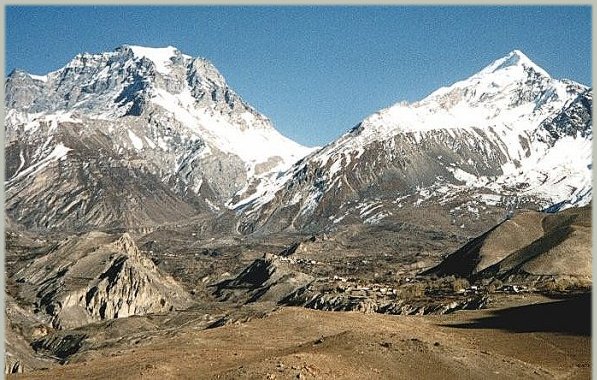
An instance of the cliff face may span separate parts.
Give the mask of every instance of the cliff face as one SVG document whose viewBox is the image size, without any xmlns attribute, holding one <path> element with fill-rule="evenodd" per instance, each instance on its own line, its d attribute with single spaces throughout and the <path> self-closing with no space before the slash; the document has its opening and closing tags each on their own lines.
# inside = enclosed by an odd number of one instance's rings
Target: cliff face
<svg viewBox="0 0 597 380">
<path fill-rule="evenodd" d="M 135 315 L 166 312 L 173 309 L 184 308 L 190 304 L 190 297 L 172 278 L 160 272 L 150 259 L 144 257 L 128 234 L 112 235 L 101 233 L 90 233 L 81 237 L 65 239 L 51 252 L 15 275 L 16 281 L 23 284 L 22 288 L 32 296 L 39 311 L 45 314 L 54 328 L 72 328 L 92 322 Z"/>
</svg>

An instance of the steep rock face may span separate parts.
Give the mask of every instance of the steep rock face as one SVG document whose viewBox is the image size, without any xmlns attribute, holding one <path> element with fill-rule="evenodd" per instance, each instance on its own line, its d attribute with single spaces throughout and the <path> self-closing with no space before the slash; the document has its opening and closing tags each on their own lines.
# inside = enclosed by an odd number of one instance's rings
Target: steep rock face
<svg viewBox="0 0 597 380">
<path fill-rule="evenodd" d="M 232 90 L 215 67 L 205 59 L 188 57 L 172 47 L 156 49 L 125 45 L 112 52 L 78 55 L 63 68 L 42 77 L 15 70 L 6 81 L 6 106 L 7 194 L 9 215 L 31 228 L 74 228 L 73 219 L 91 227 L 109 224 L 129 226 L 134 223 L 154 224 L 186 217 L 192 213 L 217 213 L 232 196 L 250 183 L 260 182 L 272 174 L 287 167 L 310 151 L 278 134 L 268 119 L 253 109 Z M 36 211 L 32 204 L 47 204 L 50 191 L 57 194 L 58 202 L 53 209 L 61 208 L 65 215 L 51 215 Z M 104 197 L 115 189 L 110 182 L 126 181 L 126 175 L 134 178 L 123 197 Z M 60 167 L 60 179 L 68 188 L 44 188 L 44 179 L 56 177 L 56 166 Z M 136 204 L 150 204 L 147 214 L 123 221 L 125 214 L 138 212 Z M 97 197 L 94 208 L 84 206 L 89 197 Z M 146 189 L 154 187 L 157 199 L 148 198 Z M 169 215 L 168 210 L 181 210 L 177 215 Z"/>
<path fill-rule="evenodd" d="M 592 96 L 588 88 L 572 81 L 554 79 L 518 51 L 514 51 L 467 79 L 436 91 L 421 101 L 412 104 L 400 103 L 371 115 L 338 140 L 298 162 L 268 187 L 249 193 L 234 206 L 244 217 L 238 228 L 244 232 L 278 230 L 288 228 L 321 230 L 349 220 L 375 224 L 404 217 L 406 210 L 421 209 L 439 205 L 439 213 L 453 224 L 459 224 L 458 214 L 463 214 L 465 220 L 478 220 L 482 214 L 495 214 L 494 218 L 483 223 L 486 229 L 517 207 L 543 209 L 563 202 L 563 208 L 588 203 L 592 197 L 591 170 L 592 122 L 591 118 Z"/>
<path fill-rule="evenodd" d="M 40 317 L 21 307 L 10 294 L 6 294 L 5 310 L 7 318 L 5 329 L 6 334 L 5 347 L 5 363 L 4 374 L 20 373 L 36 369 L 50 367 L 53 363 L 47 358 L 36 357 L 34 351 L 31 346 L 31 340 L 41 338 L 47 335 L 51 329 L 42 321 Z"/>
<path fill-rule="evenodd" d="M 152 261 L 142 255 L 128 234 L 115 235 L 93 232 L 84 236 L 67 239 L 61 243 L 52 251 L 15 274 L 15 280 L 20 283 L 24 295 L 31 293 L 29 298 L 36 299 L 36 309 L 44 313 L 55 328 L 72 328 L 96 321 L 152 313 L 166 312 L 175 308 L 186 308 L 190 303 L 189 295 L 170 277 L 160 272 Z"/>
<path fill-rule="evenodd" d="M 62 123 L 60 129 L 44 142 L 39 139 L 12 142 L 6 147 L 7 177 L 6 211 L 8 215 L 31 230 L 41 230 L 49 228 L 65 230 L 70 228 L 79 229 L 91 226 L 110 228 L 160 224 L 199 213 L 207 207 L 198 199 L 178 194 L 141 160 L 120 154 L 113 149 L 110 135 L 99 131 L 85 131 L 83 124 Z M 52 145 L 53 141 L 61 141 L 56 145 Z"/>
<path fill-rule="evenodd" d="M 367 313 L 376 313 L 396 315 L 411 315 L 446 314 L 461 310 L 471 310 L 483 308 L 487 301 L 487 295 L 476 295 L 460 297 L 453 299 L 443 300 L 439 299 L 433 301 L 428 299 L 420 300 L 412 300 L 398 299 L 394 297 L 383 298 L 363 297 L 332 294 L 325 294 L 312 290 L 307 287 L 304 287 L 294 292 L 280 302 L 282 304 L 292 306 L 300 306 L 312 309 L 330 311 L 357 311 Z"/>
</svg>

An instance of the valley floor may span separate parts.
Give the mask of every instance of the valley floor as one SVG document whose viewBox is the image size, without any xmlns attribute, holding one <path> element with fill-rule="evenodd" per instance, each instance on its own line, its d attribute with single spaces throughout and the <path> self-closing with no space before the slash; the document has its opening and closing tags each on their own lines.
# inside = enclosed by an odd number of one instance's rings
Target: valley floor
<svg viewBox="0 0 597 380">
<path fill-rule="evenodd" d="M 266 317 L 206 330 L 197 330 L 191 325 L 171 336 L 165 335 L 146 345 L 118 350 L 101 349 L 64 366 L 7 377 L 17 379 L 88 379 L 113 378 L 139 379 L 144 378 L 167 379 L 203 378 L 233 379 L 244 378 L 277 379 L 379 378 L 458 379 L 552 378 L 589 379 L 591 375 L 591 361 L 590 294 L 558 300 L 531 294 L 512 294 L 495 297 L 486 309 L 457 312 L 445 315 L 409 316 L 396 316 L 355 312 L 328 312 L 290 307 L 278 309 Z"/>
</svg>

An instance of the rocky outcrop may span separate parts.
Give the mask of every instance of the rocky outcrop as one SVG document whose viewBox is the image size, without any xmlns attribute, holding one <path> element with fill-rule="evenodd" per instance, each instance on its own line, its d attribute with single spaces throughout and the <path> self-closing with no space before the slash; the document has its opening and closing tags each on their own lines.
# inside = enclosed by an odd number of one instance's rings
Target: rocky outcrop
<svg viewBox="0 0 597 380">
<path fill-rule="evenodd" d="M 66 239 L 54 250 L 15 275 L 24 292 L 34 292 L 37 308 L 47 315 L 54 328 L 72 328 L 96 321 L 152 313 L 160 313 L 186 307 L 192 302 L 185 290 L 170 277 L 160 272 L 153 262 L 142 254 L 128 234 L 116 235 L 94 232 L 83 236 Z"/>
<path fill-rule="evenodd" d="M 313 277 L 295 270 L 282 258 L 276 255 L 270 254 L 265 254 L 263 258 L 255 260 L 255 261 L 234 278 L 222 281 L 212 285 L 213 293 L 218 300 L 223 301 L 232 301 L 236 303 L 249 303 L 258 301 L 263 302 L 277 302 L 286 297 L 293 292 L 309 283 L 313 281 Z"/>
<path fill-rule="evenodd" d="M 33 313 L 20 305 L 10 294 L 6 294 L 5 301 L 6 322 L 5 333 L 5 374 L 26 372 L 34 369 L 47 368 L 56 364 L 53 358 L 37 356 L 31 344 L 34 340 L 42 339 L 52 331 L 52 328 L 46 324 L 40 316 Z"/>
<path fill-rule="evenodd" d="M 35 340 L 31 345 L 36 352 L 46 356 L 49 356 L 63 363 L 70 356 L 77 352 L 81 348 L 83 341 L 88 337 L 84 334 L 76 333 L 59 333 Z"/>
</svg>

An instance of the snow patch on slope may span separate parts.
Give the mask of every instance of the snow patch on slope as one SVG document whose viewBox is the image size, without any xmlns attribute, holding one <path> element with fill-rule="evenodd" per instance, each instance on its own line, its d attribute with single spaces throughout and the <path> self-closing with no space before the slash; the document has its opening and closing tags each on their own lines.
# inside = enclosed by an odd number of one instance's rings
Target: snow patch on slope
<svg viewBox="0 0 597 380">
<path fill-rule="evenodd" d="M 176 56 L 177 49 L 171 46 L 163 48 L 151 48 L 139 46 L 129 45 L 129 47 L 137 58 L 145 58 L 151 60 L 154 64 L 157 71 L 165 75 L 169 74 L 171 70 L 170 66 L 172 62 L 171 59 Z"/>
<path fill-rule="evenodd" d="M 129 129 L 127 132 L 128 132 L 128 136 L 131 141 L 131 142 L 136 150 L 142 150 L 144 146 L 142 139 L 137 136 L 134 132 Z"/>
<path fill-rule="evenodd" d="M 198 108 L 194 106 L 196 101 L 191 94 L 189 88 L 175 95 L 161 89 L 155 89 L 152 101 L 171 113 L 172 116 L 192 131 L 201 136 L 205 135 L 209 136 L 206 140 L 213 142 L 218 149 L 238 156 L 244 161 L 253 166 L 259 163 L 267 162 L 270 158 L 278 156 L 282 159 L 283 165 L 278 170 L 286 168 L 313 150 L 302 146 L 285 137 L 274 129 L 253 128 L 251 124 L 247 129 L 228 121 L 223 115 L 209 108 Z M 252 114 L 250 118 L 246 112 L 240 115 L 246 122 L 257 123 L 258 121 Z"/>
<path fill-rule="evenodd" d="M 47 82 L 48 78 L 48 76 L 46 75 L 39 75 L 29 74 L 29 75 L 32 79 L 44 82 Z"/>
<path fill-rule="evenodd" d="M 17 171 L 15 175 L 11 179 L 7 181 L 7 185 L 8 184 L 22 177 L 29 176 L 33 176 L 42 170 L 50 164 L 50 163 L 65 159 L 68 152 L 72 150 L 72 149 L 65 146 L 61 143 L 58 143 L 53 149 L 45 158 L 30 166 L 26 169 L 20 172 Z M 22 161 L 24 159 L 21 157 Z M 23 166 L 21 163 L 21 167 Z"/>
</svg>

